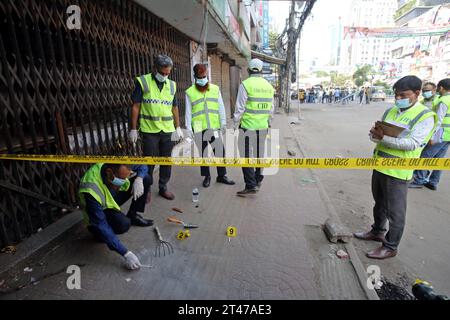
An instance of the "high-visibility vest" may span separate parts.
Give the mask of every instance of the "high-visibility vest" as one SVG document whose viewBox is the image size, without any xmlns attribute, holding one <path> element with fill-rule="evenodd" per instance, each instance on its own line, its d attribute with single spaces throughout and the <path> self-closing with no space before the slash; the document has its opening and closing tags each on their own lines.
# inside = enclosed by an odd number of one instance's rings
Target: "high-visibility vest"
<svg viewBox="0 0 450 320">
<path fill-rule="evenodd" d="M 87 214 L 85 210 L 85 199 L 84 194 L 87 193 L 91 195 L 102 207 L 104 209 L 112 209 L 118 212 L 121 212 L 120 206 L 117 204 L 108 188 L 104 183 L 101 175 L 102 163 L 99 163 L 92 166 L 84 175 L 81 180 L 78 193 L 80 201 L 81 206 L 84 211 L 84 220 L 86 224 L 89 224 L 89 219 Z M 127 191 L 130 186 L 130 181 L 126 178 L 126 183 L 120 187 L 119 191 Z"/>
<path fill-rule="evenodd" d="M 220 129 L 221 123 L 220 124 L 219 105 L 219 87 L 213 84 L 209 84 L 209 88 L 204 92 L 200 92 L 193 84 L 186 92 L 191 104 L 192 110 L 192 116 L 191 125 L 194 132 L 200 132 L 209 129 Z"/>
<path fill-rule="evenodd" d="M 164 84 L 163 89 L 160 91 L 152 74 L 139 76 L 137 79 L 141 86 L 143 93 L 143 99 L 140 110 L 140 131 L 146 133 L 157 133 L 162 131 L 166 133 L 170 133 L 175 131 L 172 109 L 174 99 L 176 91 L 176 83 L 171 80 L 167 80 Z"/>
<path fill-rule="evenodd" d="M 443 130 L 443 132 L 442 141 L 449 142 L 450 140 L 450 94 L 446 94 L 448 95 L 442 96 L 439 99 L 439 103 L 437 104 L 441 103 L 445 104 L 447 107 L 447 112 L 443 119 L 441 126 Z"/>
<path fill-rule="evenodd" d="M 439 95 L 437 94 L 435 94 L 432 100 L 427 100 L 424 98 L 420 100 L 420 103 L 426 106 L 432 110 L 432 111 L 436 112 L 436 108 L 439 103 Z"/>
<path fill-rule="evenodd" d="M 398 115 L 399 108 L 395 106 L 387 110 L 384 114 L 382 120 L 398 126 L 405 127 L 410 131 L 419 123 L 430 117 L 434 117 L 435 122 L 434 127 L 427 136 L 420 147 L 410 151 L 394 149 L 385 146 L 381 143 L 378 143 L 374 151 L 374 158 L 419 158 L 423 149 L 433 134 L 437 124 L 437 115 L 427 107 L 419 103 L 417 104 L 401 114 L 402 115 Z M 410 180 L 413 176 L 413 170 L 393 169 L 375 169 L 384 174 L 403 180 Z"/>
<path fill-rule="evenodd" d="M 256 76 L 250 76 L 249 78 L 243 81 L 243 85 L 247 93 L 248 99 L 245 107 L 245 111 L 241 119 L 241 127 L 245 129 L 256 130 L 267 129 L 269 120 L 271 114 L 274 94 L 274 89 L 270 83 L 262 77 Z"/>
</svg>

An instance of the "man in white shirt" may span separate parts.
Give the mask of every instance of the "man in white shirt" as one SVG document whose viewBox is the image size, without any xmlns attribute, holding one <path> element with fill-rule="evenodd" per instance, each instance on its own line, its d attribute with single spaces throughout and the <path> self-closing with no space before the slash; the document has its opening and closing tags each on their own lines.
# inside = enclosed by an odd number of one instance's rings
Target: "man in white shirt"
<svg viewBox="0 0 450 320">
<path fill-rule="evenodd" d="M 397 81 L 393 87 L 395 94 L 395 105 L 387 110 L 382 117 L 383 121 L 405 128 L 401 135 L 397 137 L 387 136 L 383 131 L 382 127 L 376 123 L 369 133 L 370 140 L 376 144 L 374 158 L 419 158 L 422 151 L 433 133 L 437 119 L 436 114 L 418 101 L 422 85 L 421 80 L 415 76 L 406 76 Z M 396 256 L 398 247 L 404 231 L 406 215 L 408 185 L 413 176 L 413 170 L 393 169 L 375 169 L 372 176 L 372 192 L 375 203 L 373 210 L 374 222 L 370 231 L 366 232 L 360 232 L 353 234 L 357 238 L 363 240 L 382 242 L 381 246 L 367 253 L 367 257 L 374 259 L 384 259 Z M 389 230 L 385 229 L 389 221 Z"/>
<path fill-rule="evenodd" d="M 224 135 L 226 131 L 226 115 L 223 100 L 218 86 L 210 83 L 207 77 L 208 70 L 205 64 L 197 64 L 193 67 L 195 82 L 186 92 L 186 105 L 185 120 L 186 126 L 197 146 L 202 157 L 206 156 L 205 152 L 210 144 L 216 157 L 224 157 L 224 146 L 222 138 L 220 136 L 220 132 Z M 226 176 L 227 172 L 225 167 L 217 167 L 217 182 L 228 185 L 233 185 L 236 183 Z M 209 187 L 211 179 L 210 170 L 209 166 L 201 166 L 201 176 L 204 177 L 203 184 L 205 188 Z"/>
</svg>

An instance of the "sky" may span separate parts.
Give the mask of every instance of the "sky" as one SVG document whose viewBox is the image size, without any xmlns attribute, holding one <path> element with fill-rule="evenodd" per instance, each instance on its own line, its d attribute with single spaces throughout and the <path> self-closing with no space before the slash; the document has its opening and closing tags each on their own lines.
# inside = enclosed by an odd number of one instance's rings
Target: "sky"
<svg viewBox="0 0 450 320">
<path fill-rule="evenodd" d="M 301 64 L 309 65 L 312 59 L 317 58 L 317 65 L 324 65 L 328 63 L 330 59 L 331 35 L 330 26 L 337 23 L 339 16 L 348 17 L 352 0 L 317 0 L 310 16 L 307 20 L 301 35 L 300 46 Z M 289 14 L 290 1 L 270 1 L 269 10 L 269 14 L 274 20 L 274 24 L 277 25 L 277 32 L 282 32 L 287 18 Z"/>
</svg>

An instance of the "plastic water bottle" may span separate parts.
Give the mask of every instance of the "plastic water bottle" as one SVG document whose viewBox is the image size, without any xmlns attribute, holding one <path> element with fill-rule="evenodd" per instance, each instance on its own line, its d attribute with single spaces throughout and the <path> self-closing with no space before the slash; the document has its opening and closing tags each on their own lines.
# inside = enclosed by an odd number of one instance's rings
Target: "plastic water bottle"
<svg viewBox="0 0 450 320">
<path fill-rule="evenodd" d="M 198 188 L 194 188 L 192 192 L 192 200 L 194 203 L 198 203 L 199 201 L 199 192 Z"/>
</svg>

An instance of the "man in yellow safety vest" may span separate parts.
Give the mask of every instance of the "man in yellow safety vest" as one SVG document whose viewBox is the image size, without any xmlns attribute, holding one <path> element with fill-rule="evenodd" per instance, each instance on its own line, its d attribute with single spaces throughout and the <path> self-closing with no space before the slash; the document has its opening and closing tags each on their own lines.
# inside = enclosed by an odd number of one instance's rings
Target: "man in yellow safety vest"
<svg viewBox="0 0 450 320">
<path fill-rule="evenodd" d="M 112 250 L 124 257 L 127 268 L 131 270 L 139 269 L 141 265 L 137 256 L 126 248 L 121 242 L 116 234 L 123 234 L 129 231 L 131 225 L 145 227 L 153 225 L 153 221 L 142 217 L 139 213 L 144 213 L 147 195 L 150 188 L 149 176 L 147 174 L 148 166 L 140 165 L 135 165 L 131 166 L 118 164 L 104 164 L 100 163 L 92 166 L 88 169 L 81 179 L 78 193 L 81 206 L 84 211 L 84 221 L 88 229 L 99 242 L 103 242 Z M 121 206 L 131 198 L 131 203 L 126 216 L 121 210 Z"/>
<path fill-rule="evenodd" d="M 422 90 L 422 96 L 423 98 L 419 102 L 426 106 L 430 109 L 436 112 L 435 108 L 439 100 L 439 94 L 436 94 L 436 85 L 431 82 L 427 82 L 423 85 Z"/>
<path fill-rule="evenodd" d="M 234 129 L 239 129 L 239 151 L 241 157 L 250 158 L 259 158 L 264 156 L 265 145 L 271 118 L 274 110 L 274 89 L 270 83 L 262 77 L 263 62 L 258 59 L 251 59 L 248 70 L 250 75 L 248 79 L 244 80 L 239 89 L 236 104 L 234 116 Z M 245 184 L 245 189 L 237 193 L 238 196 L 243 196 L 251 194 L 255 194 L 259 191 L 263 179 L 262 168 L 258 168 L 242 167 Z"/>
<path fill-rule="evenodd" d="M 185 121 L 189 134 L 193 136 L 202 158 L 209 144 L 211 146 L 216 157 L 224 157 L 224 147 L 223 140 L 220 136 L 220 132 L 224 135 L 226 131 L 226 115 L 223 100 L 218 86 L 208 81 L 208 70 L 205 64 L 197 64 L 193 67 L 195 82 L 186 92 L 186 98 Z M 218 176 L 216 182 L 231 185 L 236 184 L 226 176 L 227 172 L 225 167 L 217 167 Z M 210 172 L 210 168 L 206 166 L 201 166 L 201 176 L 204 177 L 203 184 L 205 188 L 209 187 L 211 179 Z"/>
<path fill-rule="evenodd" d="M 432 105 L 432 110 L 438 115 L 438 123 L 434 134 L 420 156 L 423 158 L 444 158 L 450 145 L 450 78 L 440 80 L 437 86 L 439 96 L 434 99 Z M 408 186 L 411 188 L 421 188 L 424 186 L 429 189 L 435 191 L 440 180 L 442 172 L 441 170 L 435 170 L 431 171 L 427 170 L 416 170 L 414 173 L 414 181 Z"/>
<path fill-rule="evenodd" d="M 172 59 L 165 55 L 158 55 L 155 59 L 155 64 L 156 68 L 155 72 L 137 77 L 135 83 L 135 89 L 132 95 L 133 104 L 131 118 L 131 130 L 129 134 L 130 140 L 135 144 L 138 138 L 138 119 L 139 121 L 139 129 L 143 138 L 143 156 L 166 157 L 171 156 L 175 141 L 180 141 L 183 137 L 183 133 L 180 127 L 178 105 L 175 98 L 176 90 L 176 83 L 168 78 L 171 72 L 173 65 Z M 171 174 L 171 166 L 160 166 L 159 181 L 159 195 L 169 200 L 173 200 L 175 195 L 167 190 L 167 183 L 169 182 Z M 153 173 L 154 167 L 152 164 L 149 168 L 149 175 L 153 184 Z"/>
<path fill-rule="evenodd" d="M 389 136 L 384 133 L 382 127 L 377 122 L 370 132 L 369 137 L 376 145 L 374 153 L 374 158 L 418 158 L 434 132 L 437 121 L 436 114 L 418 101 L 423 82 L 417 76 L 406 76 L 397 81 L 393 87 L 395 94 L 395 105 L 387 110 L 383 115 L 382 120 L 405 129 L 396 137 Z M 384 259 L 396 256 L 398 247 L 404 231 L 407 205 L 407 197 L 408 185 L 413 176 L 413 170 L 405 169 L 375 169 L 372 176 L 372 192 L 375 202 L 373 210 L 374 223 L 370 232 L 360 232 L 353 234 L 358 239 L 382 242 L 381 246 L 367 253 L 368 258 L 379 259 Z M 389 229 L 386 235 L 384 236 L 387 221 L 389 224 Z"/>
</svg>

